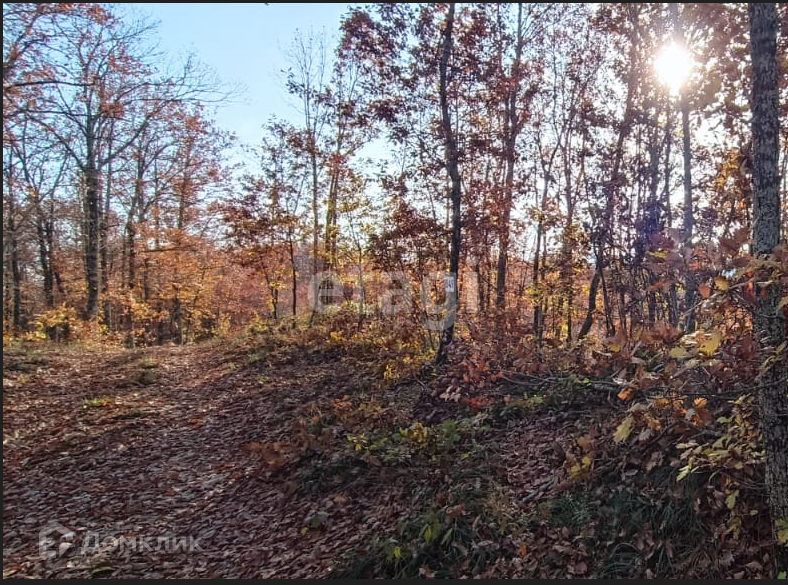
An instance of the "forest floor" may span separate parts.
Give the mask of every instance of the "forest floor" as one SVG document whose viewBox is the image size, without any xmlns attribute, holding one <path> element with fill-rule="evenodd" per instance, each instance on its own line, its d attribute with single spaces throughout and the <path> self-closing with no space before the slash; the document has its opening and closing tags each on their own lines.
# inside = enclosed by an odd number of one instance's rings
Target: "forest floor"
<svg viewBox="0 0 788 585">
<path fill-rule="evenodd" d="M 310 578 L 337 576 L 418 576 L 559 577 L 660 575 L 660 554 L 668 565 L 687 561 L 679 532 L 699 543 L 690 521 L 674 508 L 676 543 L 652 527 L 642 531 L 644 504 L 627 508 L 638 496 L 620 488 L 604 491 L 572 482 L 570 461 L 582 468 L 577 439 L 608 429 L 622 407 L 603 399 L 575 404 L 500 403 L 494 409 L 436 399 L 422 380 L 383 385 L 378 374 L 338 353 L 311 347 L 284 347 L 219 341 L 193 345 L 122 350 L 50 345 L 7 347 L 3 356 L 3 577 L 182 577 Z M 624 466 L 598 456 L 593 465 L 623 481 L 634 474 Z M 719 574 L 719 562 L 712 557 L 691 561 L 701 574 Z M 615 537 L 627 533 L 626 547 Z M 693 573 L 675 566 L 673 572 Z"/>
</svg>

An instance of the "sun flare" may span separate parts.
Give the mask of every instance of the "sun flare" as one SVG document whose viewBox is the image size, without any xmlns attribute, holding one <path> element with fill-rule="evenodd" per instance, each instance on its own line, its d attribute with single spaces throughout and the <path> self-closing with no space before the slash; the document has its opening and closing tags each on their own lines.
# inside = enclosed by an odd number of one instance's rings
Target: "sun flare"
<svg viewBox="0 0 788 585">
<path fill-rule="evenodd" d="M 664 47 L 656 57 L 654 61 L 655 70 L 660 81 L 668 87 L 672 94 L 678 94 L 684 84 L 689 76 L 693 66 L 692 58 L 686 49 L 674 42 Z"/>
</svg>

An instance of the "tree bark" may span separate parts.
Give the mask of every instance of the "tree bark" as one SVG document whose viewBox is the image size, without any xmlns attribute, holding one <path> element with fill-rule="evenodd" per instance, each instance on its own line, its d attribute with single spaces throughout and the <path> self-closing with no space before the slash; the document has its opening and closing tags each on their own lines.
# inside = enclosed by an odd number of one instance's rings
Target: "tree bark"
<svg viewBox="0 0 788 585">
<path fill-rule="evenodd" d="M 458 279 L 461 238 L 461 178 L 459 170 L 459 158 L 457 142 L 452 125 L 448 95 L 448 71 L 453 42 L 453 28 L 456 3 L 450 3 L 442 32 L 443 38 L 441 57 L 439 65 L 439 94 L 441 114 L 441 126 L 443 137 L 446 168 L 451 181 L 451 225 L 450 260 L 449 274 L 454 280 L 454 290 L 446 292 L 448 309 L 435 363 L 445 363 L 448 357 L 447 348 L 452 341 L 457 311 L 458 287 Z"/>
<path fill-rule="evenodd" d="M 6 225 L 9 234 L 10 248 L 9 260 L 10 264 L 11 282 L 11 314 L 12 332 L 15 334 L 19 333 L 21 326 L 21 273 L 19 259 L 19 241 L 14 216 L 16 212 L 15 206 L 10 205 L 8 209 L 4 210 L 4 214 L 7 218 Z"/>
<path fill-rule="evenodd" d="M 692 240 L 694 224 L 694 208 L 692 192 L 691 167 L 691 150 L 689 112 L 689 102 L 683 87 L 679 94 L 679 108 L 681 113 L 682 129 L 683 173 L 683 187 L 684 191 L 683 212 L 683 245 L 693 247 Z M 688 266 L 686 270 L 684 285 L 685 289 L 684 302 L 684 329 L 687 333 L 695 330 L 695 313 L 696 291 L 697 285 L 693 271 Z M 670 7 L 671 19 L 673 23 L 675 38 L 680 45 L 685 45 L 683 26 L 678 11 L 678 4 L 671 2 Z"/>
<path fill-rule="evenodd" d="M 54 307 L 54 281 L 52 261 L 52 245 L 53 241 L 51 221 L 49 218 L 45 218 L 40 203 L 37 202 L 36 230 L 37 234 L 39 253 L 39 259 L 42 271 L 45 308 L 50 309 Z"/>
<path fill-rule="evenodd" d="M 297 313 L 297 282 L 298 276 L 295 256 L 294 237 L 291 231 L 288 234 L 288 248 L 291 271 L 292 301 L 292 309 L 293 325 L 295 328 Z"/>
<path fill-rule="evenodd" d="M 340 174 L 339 162 L 333 161 L 331 170 L 326 207 L 325 246 L 325 266 L 326 270 L 335 270 L 337 257 L 338 212 L 339 172 Z"/>
<path fill-rule="evenodd" d="M 110 211 L 112 171 L 111 161 L 107 168 L 104 189 L 104 196 L 102 201 L 99 233 L 100 263 L 100 291 L 103 301 L 102 311 L 104 323 L 110 330 L 114 330 L 114 325 L 111 321 L 111 303 L 109 299 L 109 248 L 108 244 L 109 230 L 108 222 Z M 110 137 L 110 149 L 112 143 Z"/>
<path fill-rule="evenodd" d="M 756 262 L 769 256 L 780 241 L 780 201 L 778 163 L 779 151 L 778 74 L 776 39 L 778 23 L 775 3 L 749 3 L 752 68 L 752 94 L 751 98 L 753 153 L 753 253 Z M 775 567 L 777 572 L 788 571 L 788 543 L 780 543 L 778 536 L 780 525 L 788 522 L 788 394 L 786 387 L 788 380 L 788 363 L 785 358 L 785 320 L 778 306 L 781 294 L 773 268 L 764 267 L 762 282 L 771 282 L 758 291 L 753 323 L 755 336 L 759 343 L 763 359 L 758 387 L 761 424 L 766 462 L 765 480 L 773 527 Z"/>
<path fill-rule="evenodd" d="M 99 253 L 100 233 L 100 219 L 101 215 L 100 202 L 100 182 L 98 169 L 90 162 L 84 173 L 85 184 L 86 240 L 86 252 L 85 256 L 86 266 L 87 301 L 85 314 L 86 320 L 93 320 L 99 313 L 100 268 Z"/>
<path fill-rule="evenodd" d="M 501 220 L 499 242 L 499 250 L 496 279 L 496 305 L 499 310 L 504 310 L 506 303 L 506 286 L 509 242 L 510 238 L 510 219 L 514 196 L 514 172 L 516 160 L 516 145 L 518 136 L 522 127 L 522 117 L 518 109 L 518 100 L 520 84 L 520 71 L 523 46 L 523 26 L 522 3 L 518 3 L 517 26 L 517 32 L 514 58 L 511 69 L 510 89 L 505 100 L 505 126 L 504 131 L 506 167 L 501 215 Z"/>
</svg>

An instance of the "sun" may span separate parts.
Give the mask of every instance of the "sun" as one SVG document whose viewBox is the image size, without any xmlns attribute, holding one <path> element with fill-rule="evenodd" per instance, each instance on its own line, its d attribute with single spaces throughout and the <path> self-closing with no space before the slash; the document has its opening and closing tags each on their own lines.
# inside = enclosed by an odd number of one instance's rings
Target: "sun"
<svg viewBox="0 0 788 585">
<path fill-rule="evenodd" d="M 660 81 L 668 87 L 672 94 L 678 94 L 689 76 L 693 66 L 692 58 L 688 51 L 677 43 L 674 42 L 665 46 L 655 58 L 654 63 L 655 70 Z"/>
</svg>

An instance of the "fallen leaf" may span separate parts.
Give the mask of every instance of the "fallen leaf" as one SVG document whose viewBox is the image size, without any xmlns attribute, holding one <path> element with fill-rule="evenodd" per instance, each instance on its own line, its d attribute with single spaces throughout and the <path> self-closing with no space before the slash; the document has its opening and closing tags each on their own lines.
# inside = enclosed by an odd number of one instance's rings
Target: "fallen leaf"
<svg viewBox="0 0 788 585">
<path fill-rule="evenodd" d="M 632 416 L 628 415 L 618 426 L 615 432 L 613 437 L 615 442 L 620 443 L 626 441 L 629 437 L 633 429 L 634 420 Z"/>
<path fill-rule="evenodd" d="M 708 336 L 704 342 L 699 346 L 700 351 L 706 356 L 710 356 L 715 353 L 720 346 L 722 340 L 722 336 L 720 332 L 714 329 Z"/>
</svg>

